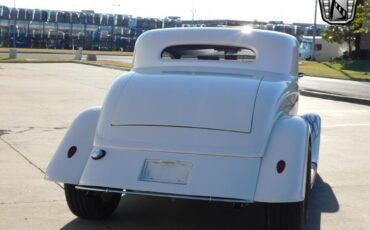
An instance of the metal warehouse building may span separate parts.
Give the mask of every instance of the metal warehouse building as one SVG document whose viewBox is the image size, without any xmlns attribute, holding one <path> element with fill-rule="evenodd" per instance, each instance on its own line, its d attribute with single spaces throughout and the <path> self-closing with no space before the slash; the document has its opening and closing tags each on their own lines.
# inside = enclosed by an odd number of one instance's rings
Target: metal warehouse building
<svg viewBox="0 0 370 230">
<path fill-rule="evenodd" d="M 82 47 L 87 50 L 111 50 L 132 51 L 137 38 L 142 33 L 147 30 L 159 28 L 197 26 L 199 27 L 233 26 L 253 25 L 254 28 L 284 32 L 295 36 L 298 38 L 302 35 L 312 35 L 312 25 L 308 24 L 293 24 L 287 25 L 282 22 L 276 21 L 268 22 L 228 20 L 211 20 L 181 21 L 179 17 L 167 17 L 164 19 L 133 17 L 129 15 L 106 14 L 96 13 L 93 11 L 87 11 L 75 12 L 33 9 L 15 8 L 11 8 L 4 6 L 0 6 L 0 47 L 12 47 L 14 40 L 17 48 L 39 48 L 62 49 L 71 49 L 74 47 Z M 319 35 L 320 26 L 317 33 Z"/>
<path fill-rule="evenodd" d="M 128 15 L 124 15 L 102 14 L 91 11 L 73 12 L 44 10 L 35 9 L 9 8 L 5 6 L 0 6 L 0 47 L 7 47 L 12 46 L 15 32 L 16 46 L 26 48 L 48 48 L 69 49 L 73 46 L 81 46 L 85 49 L 98 50 L 132 50 L 137 37 L 146 30 L 165 27 L 177 27 L 181 26 L 181 22 L 178 17 L 168 17 L 163 20 L 148 18 L 133 17 Z"/>
</svg>

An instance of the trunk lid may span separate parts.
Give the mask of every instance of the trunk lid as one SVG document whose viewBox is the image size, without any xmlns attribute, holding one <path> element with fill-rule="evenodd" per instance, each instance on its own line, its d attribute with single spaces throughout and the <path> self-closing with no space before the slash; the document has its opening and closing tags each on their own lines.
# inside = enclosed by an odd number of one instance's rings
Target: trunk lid
<svg viewBox="0 0 370 230">
<path fill-rule="evenodd" d="M 111 119 L 111 126 L 146 126 L 177 127 L 216 130 L 235 132 L 248 133 L 252 132 L 252 123 L 255 101 L 258 89 L 261 81 L 261 77 L 244 75 L 229 75 L 206 73 L 193 74 L 179 73 L 165 74 L 135 74 L 127 83 L 121 94 Z"/>
</svg>

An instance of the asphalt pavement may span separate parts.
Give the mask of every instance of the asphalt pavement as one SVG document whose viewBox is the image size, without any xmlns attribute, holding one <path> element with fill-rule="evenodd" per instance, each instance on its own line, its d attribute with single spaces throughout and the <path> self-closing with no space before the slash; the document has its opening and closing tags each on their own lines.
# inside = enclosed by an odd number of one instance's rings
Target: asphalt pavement
<svg viewBox="0 0 370 230">
<path fill-rule="evenodd" d="M 343 96 L 366 99 L 370 100 L 370 82 L 360 81 L 345 80 L 335 79 L 323 78 L 306 76 L 299 79 L 300 88 L 304 90 L 308 90 L 314 92 L 319 92 L 326 93 Z"/>
<path fill-rule="evenodd" d="M 23 58 L 31 59 L 42 58 L 52 58 L 69 59 L 73 59 L 74 55 L 71 50 L 71 54 L 57 54 L 37 53 L 17 53 L 17 56 Z M 132 63 L 133 58 L 131 57 L 133 56 L 127 56 L 109 55 L 97 55 L 97 59 L 100 60 L 120 61 L 128 63 Z M 0 53 L 0 57 L 6 57 L 10 54 L 6 53 Z M 83 55 L 82 58 L 86 60 L 86 55 Z"/>
<path fill-rule="evenodd" d="M 123 198 L 117 210 L 110 219 L 102 221 L 89 221 L 76 218 L 68 209 L 61 185 L 44 180 L 44 172 L 53 154 L 75 116 L 85 108 L 101 104 L 112 82 L 122 71 L 76 64 L 8 64 L 0 63 L 0 218 L 0 229 L 93 229 L 231 229 L 242 229 L 259 230 L 264 228 L 264 208 L 260 205 L 249 206 L 242 209 L 233 209 L 230 204 L 207 202 L 128 196 Z M 369 140 L 370 130 L 370 106 L 300 96 L 300 113 L 313 112 L 319 113 L 322 118 L 322 137 L 319 166 L 319 175 L 312 191 L 309 206 L 308 230 L 370 230 L 370 176 L 370 144 Z"/>
<path fill-rule="evenodd" d="M 347 80 L 325 78 L 306 76 L 299 80 L 301 89 L 309 91 L 315 93 L 325 93 L 329 94 L 362 99 L 370 100 L 370 82 L 366 82 Z M 28 58 L 28 59 L 32 60 L 32 58 L 50 58 L 73 59 L 74 57 L 71 50 L 71 54 L 55 54 L 33 53 L 17 53 L 18 57 Z M 130 56 L 101 55 L 97 55 L 97 59 L 101 60 L 120 61 L 128 63 L 132 63 L 134 57 Z M 8 53 L 0 53 L 0 57 L 3 56 L 8 56 Z M 83 55 L 82 59 L 86 59 L 86 55 Z"/>
</svg>

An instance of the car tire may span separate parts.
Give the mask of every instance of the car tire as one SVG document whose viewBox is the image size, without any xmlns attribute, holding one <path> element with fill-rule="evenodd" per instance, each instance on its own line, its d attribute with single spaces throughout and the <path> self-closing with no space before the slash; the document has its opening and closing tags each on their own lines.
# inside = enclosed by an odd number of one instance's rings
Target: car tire
<svg viewBox="0 0 370 230">
<path fill-rule="evenodd" d="M 64 184 L 65 195 L 68 206 L 72 213 L 77 216 L 81 218 L 88 219 L 103 219 L 108 217 L 114 212 L 117 207 L 119 203 L 121 198 L 121 194 L 115 193 L 102 192 L 81 190 L 75 188 L 75 185 L 68 184 Z"/>
<path fill-rule="evenodd" d="M 288 203 L 272 203 L 266 204 L 267 229 L 268 230 L 304 230 L 306 222 L 308 218 L 308 205 L 309 195 L 311 187 L 311 147 L 310 145 L 308 151 L 309 151 L 307 164 L 306 181 L 306 186 L 305 197 L 304 201 L 300 202 Z"/>
</svg>

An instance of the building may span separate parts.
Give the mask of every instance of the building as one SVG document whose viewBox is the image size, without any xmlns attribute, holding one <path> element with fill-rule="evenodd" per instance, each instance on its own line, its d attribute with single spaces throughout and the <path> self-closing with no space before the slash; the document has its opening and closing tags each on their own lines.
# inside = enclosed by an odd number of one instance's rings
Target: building
<svg viewBox="0 0 370 230">
<path fill-rule="evenodd" d="M 360 57 L 365 59 L 366 58 L 370 59 L 370 18 L 368 18 L 368 21 L 363 24 L 363 27 L 368 29 L 368 31 L 366 34 L 362 34 L 360 40 Z M 368 11 L 370 11 L 370 5 L 367 5 L 365 6 Z"/>
<path fill-rule="evenodd" d="M 70 49 L 73 47 L 83 47 L 84 49 L 99 50 L 133 50 L 136 39 L 140 34 L 147 30 L 165 27 L 181 27 L 181 22 L 178 17 L 169 17 L 163 20 L 148 18 L 134 17 L 127 15 L 99 14 L 92 11 L 86 11 L 76 12 L 43 10 L 35 9 L 9 8 L 5 6 L 0 6 L 0 47 L 12 47 L 15 40 L 16 47 L 33 48 L 45 48 Z"/>
<path fill-rule="evenodd" d="M 0 47 L 13 47 L 15 41 L 16 47 L 31 48 L 70 49 L 77 47 L 81 47 L 88 50 L 111 50 L 132 51 L 137 38 L 139 35 L 148 30 L 160 28 L 197 26 L 200 27 L 217 27 L 221 26 L 234 27 L 250 25 L 256 28 L 261 29 L 278 31 L 288 33 L 299 38 L 303 35 L 310 35 L 312 32 L 312 25 L 305 25 L 285 24 L 280 21 L 271 21 L 267 23 L 259 21 L 219 20 L 209 20 L 181 21 L 180 17 L 172 16 L 168 16 L 163 19 L 136 17 L 129 15 L 103 14 L 85 10 L 80 12 L 16 8 L 11 8 L 4 6 L 0 6 Z"/>
</svg>

